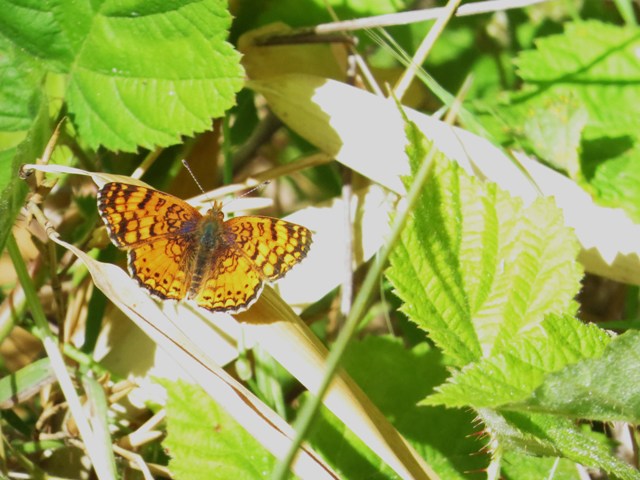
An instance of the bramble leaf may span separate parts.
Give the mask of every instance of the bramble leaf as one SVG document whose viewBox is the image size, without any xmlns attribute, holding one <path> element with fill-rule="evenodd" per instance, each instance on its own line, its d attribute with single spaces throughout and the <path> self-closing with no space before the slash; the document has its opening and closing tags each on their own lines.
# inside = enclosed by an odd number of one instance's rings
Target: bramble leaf
<svg viewBox="0 0 640 480">
<path fill-rule="evenodd" d="M 135 2 L 127 4 L 109 1 L 94 5 L 89 2 L 50 2 L 43 8 L 40 1 L 29 0 L 0 10 L 0 32 L 18 48 L 27 51 L 47 70 L 66 75 L 66 99 L 70 113 L 83 141 L 92 148 L 103 146 L 113 150 L 135 151 L 138 146 L 150 148 L 178 143 L 182 135 L 190 135 L 211 128 L 211 117 L 219 117 L 234 104 L 234 95 L 242 86 L 243 72 L 239 62 L 240 55 L 225 40 L 231 21 L 226 2 L 220 0 L 180 1 L 168 3 Z"/>
<path fill-rule="evenodd" d="M 575 260 L 578 248 L 574 234 L 564 225 L 561 213 L 549 199 L 540 199 L 527 207 L 492 184 L 482 184 L 440 154 L 434 156 L 432 172 L 418 204 L 391 258 L 391 267 L 387 273 L 403 303 L 402 310 L 427 333 L 459 367 L 493 354 L 542 323 L 548 314 L 572 314 L 575 308 L 571 300 L 580 288 L 581 269 Z"/>
<path fill-rule="evenodd" d="M 257 479 L 268 478 L 275 465 L 275 458 L 267 451 L 249 434 L 230 417 L 209 397 L 199 387 L 182 382 L 166 382 L 162 383 L 167 390 L 167 426 L 168 436 L 163 443 L 172 457 L 168 466 L 177 478 L 192 479 Z"/>
</svg>

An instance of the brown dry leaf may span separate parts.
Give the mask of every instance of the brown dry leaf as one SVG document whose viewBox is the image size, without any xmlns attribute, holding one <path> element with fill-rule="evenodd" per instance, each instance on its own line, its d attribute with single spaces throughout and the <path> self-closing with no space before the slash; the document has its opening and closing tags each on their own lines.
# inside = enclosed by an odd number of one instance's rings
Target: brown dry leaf
<svg viewBox="0 0 640 480">
<path fill-rule="evenodd" d="M 274 23 L 246 33 L 241 36 L 238 43 L 238 49 L 243 55 L 242 63 L 249 78 L 267 78 L 286 74 L 303 72 L 307 74 L 342 80 L 346 79 L 347 49 L 345 44 L 335 43 L 298 43 L 292 38 L 291 43 L 275 45 L 259 45 L 256 41 L 271 36 L 278 35 L 284 37 L 292 33 L 292 29 L 284 23 Z"/>
</svg>

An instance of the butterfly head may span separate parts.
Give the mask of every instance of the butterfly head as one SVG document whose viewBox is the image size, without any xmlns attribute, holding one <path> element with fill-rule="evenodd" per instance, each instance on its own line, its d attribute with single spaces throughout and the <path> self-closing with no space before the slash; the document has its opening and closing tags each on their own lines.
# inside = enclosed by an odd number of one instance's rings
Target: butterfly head
<svg viewBox="0 0 640 480">
<path fill-rule="evenodd" d="M 224 215 L 222 211 L 222 202 L 218 201 L 214 201 L 212 207 L 207 211 L 206 215 L 215 218 L 220 221 L 222 221 L 224 217 Z"/>
</svg>

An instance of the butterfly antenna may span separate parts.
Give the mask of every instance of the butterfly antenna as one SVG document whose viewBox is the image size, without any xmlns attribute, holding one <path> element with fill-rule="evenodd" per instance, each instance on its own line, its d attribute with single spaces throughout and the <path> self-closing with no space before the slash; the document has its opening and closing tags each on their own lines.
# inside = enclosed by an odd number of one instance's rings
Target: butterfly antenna
<svg viewBox="0 0 640 480">
<path fill-rule="evenodd" d="M 249 195 L 250 194 L 255 191 L 263 188 L 267 185 L 271 183 L 271 181 L 270 180 L 266 180 L 253 187 L 246 192 L 238 196 L 240 197 L 237 198 L 241 198 Z"/>
<path fill-rule="evenodd" d="M 267 185 L 271 183 L 271 181 L 270 180 L 266 180 L 251 188 L 247 191 L 240 195 L 234 198 L 231 198 L 228 202 L 223 205 L 223 207 L 227 205 L 233 201 L 246 196 L 250 195 L 251 193 L 255 191 L 263 188 Z"/>
<path fill-rule="evenodd" d="M 196 184 L 203 194 L 207 194 L 203 188 L 197 179 L 190 167 L 186 159 L 182 159 L 182 163 L 183 165 L 189 173 Z"/>
<path fill-rule="evenodd" d="M 194 181 L 203 194 L 207 194 L 203 188 L 197 179 L 190 167 L 186 159 L 182 159 L 182 163 L 186 170 L 187 170 Z M 271 180 L 266 180 L 253 187 L 241 195 L 237 197 L 230 200 L 230 202 L 238 198 L 241 198 L 246 196 L 257 190 L 262 188 L 269 184 L 270 184 Z"/>
</svg>

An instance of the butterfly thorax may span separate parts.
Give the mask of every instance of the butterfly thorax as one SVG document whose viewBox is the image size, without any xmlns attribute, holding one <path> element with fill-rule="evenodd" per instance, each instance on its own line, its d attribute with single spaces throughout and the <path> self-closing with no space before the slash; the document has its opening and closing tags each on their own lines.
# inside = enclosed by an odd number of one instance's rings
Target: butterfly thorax
<svg viewBox="0 0 640 480">
<path fill-rule="evenodd" d="M 196 234 L 201 250 L 205 249 L 206 250 L 215 249 L 218 244 L 221 240 L 222 235 L 222 231 L 224 227 L 223 217 L 221 213 L 211 210 L 200 219 L 196 228 Z"/>
</svg>

